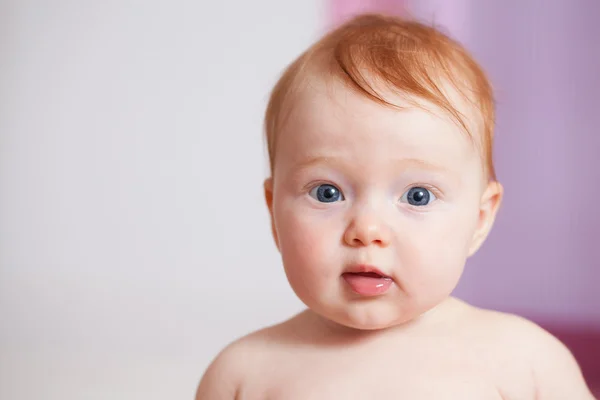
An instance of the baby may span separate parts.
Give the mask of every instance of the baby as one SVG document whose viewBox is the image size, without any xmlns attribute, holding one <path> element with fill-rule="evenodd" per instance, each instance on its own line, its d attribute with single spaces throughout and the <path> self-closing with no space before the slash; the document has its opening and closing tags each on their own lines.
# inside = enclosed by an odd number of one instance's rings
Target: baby
<svg viewBox="0 0 600 400">
<path fill-rule="evenodd" d="M 478 250 L 491 230 L 503 193 L 492 163 L 494 108 L 492 89 L 484 73 L 463 47 L 434 28 L 413 21 L 378 15 L 359 15 L 322 38 L 289 66 L 272 92 L 266 115 L 266 132 L 271 172 L 263 187 L 271 217 L 272 231 L 289 283 L 308 309 L 281 324 L 265 328 L 235 341 L 219 353 L 200 380 L 197 400 L 260 400 L 441 399 L 593 400 L 574 358 L 562 343 L 533 323 L 517 316 L 479 309 L 451 296 L 468 258 Z"/>
</svg>

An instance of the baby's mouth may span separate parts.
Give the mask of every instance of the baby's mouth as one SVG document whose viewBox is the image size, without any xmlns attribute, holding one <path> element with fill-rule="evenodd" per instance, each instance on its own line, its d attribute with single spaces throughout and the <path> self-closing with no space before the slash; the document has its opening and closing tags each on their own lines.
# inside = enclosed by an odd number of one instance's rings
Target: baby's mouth
<svg viewBox="0 0 600 400">
<path fill-rule="evenodd" d="M 391 277 L 387 276 L 380 270 L 377 267 L 369 265 L 359 264 L 361 265 L 355 265 L 348 268 L 346 270 L 342 275 L 349 275 L 349 274 L 361 276 L 369 278 L 374 278 L 391 279 Z"/>
<path fill-rule="evenodd" d="M 384 293 L 389 289 L 393 282 L 392 278 L 384 274 L 380 271 L 373 267 L 359 266 L 355 268 L 351 268 L 348 272 L 343 273 L 342 277 L 349 286 L 351 290 L 357 294 L 368 297 L 380 295 Z"/>
<path fill-rule="evenodd" d="M 350 272 L 342 274 L 345 275 L 353 275 L 360 276 L 368 278 L 391 279 L 390 277 L 380 274 L 376 272 Z"/>
</svg>

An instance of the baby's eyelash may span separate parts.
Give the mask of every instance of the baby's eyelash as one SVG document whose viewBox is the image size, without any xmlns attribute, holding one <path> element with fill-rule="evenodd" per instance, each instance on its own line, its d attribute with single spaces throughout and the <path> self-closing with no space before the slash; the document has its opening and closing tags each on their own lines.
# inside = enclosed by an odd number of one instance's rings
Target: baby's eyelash
<svg viewBox="0 0 600 400">
<path fill-rule="evenodd" d="M 413 188 L 420 187 L 424 188 L 430 191 L 434 194 L 437 199 L 439 199 L 443 198 L 443 192 L 438 188 L 437 187 L 430 184 L 424 183 L 415 183 L 417 184 L 412 184 L 406 187 L 403 193 Z"/>
<path fill-rule="evenodd" d="M 312 181 L 304 186 L 302 190 L 302 191 L 307 192 L 309 192 L 315 188 L 321 185 L 330 185 L 334 186 L 340 190 L 341 192 L 341 189 L 339 185 L 330 181 L 322 180 L 318 180 L 320 181 Z"/>
</svg>

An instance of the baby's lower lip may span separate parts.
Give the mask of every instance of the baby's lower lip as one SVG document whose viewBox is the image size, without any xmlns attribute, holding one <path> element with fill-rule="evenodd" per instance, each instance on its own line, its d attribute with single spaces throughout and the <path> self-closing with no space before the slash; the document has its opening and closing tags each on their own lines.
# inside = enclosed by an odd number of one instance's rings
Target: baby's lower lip
<svg viewBox="0 0 600 400">
<path fill-rule="evenodd" d="M 375 273 L 343 273 L 342 277 L 352 290 L 354 292 L 363 296 L 375 296 L 383 294 L 388 291 L 394 281 L 389 277 L 385 277 Z"/>
</svg>

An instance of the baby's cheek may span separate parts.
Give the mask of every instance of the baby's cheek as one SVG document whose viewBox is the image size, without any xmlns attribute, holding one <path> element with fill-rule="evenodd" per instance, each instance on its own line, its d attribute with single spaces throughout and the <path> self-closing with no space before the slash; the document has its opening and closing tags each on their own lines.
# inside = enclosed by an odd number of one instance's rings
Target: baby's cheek
<svg viewBox="0 0 600 400">
<path fill-rule="evenodd" d="M 441 229 L 439 225 L 432 225 L 422 224 L 419 229 L 413 230 L 411 235 L 406 235 L 399 248 L 399 255 L 401 268 L 407 279 L 407 286 L 413 286 L 419 288 L 438 284 L 442 286 L 453 286 L 460 276 L 464 262 L 461 233 L 454 230 Z"/>
<path fill-rule="evenodd" d="M 431 239 L 431 244 L 435 253 L 442 258 L 450 260 L 456 260 L 464 262 L 466 258 L 466 253 L 469 247 L 474 231 L 474 227 L 476 223 L 476 214 L 467 208 L 463 207 L 461 208 L 455 208 L 448 212 L 437 216 L 436 220 L 431 222 L 427 227 L 429 231 Z"/>
<path fill-rule="evenodd" d="M 336 258 L 335 250 L 339 248 L 339 234 L 336 235 L 333 228 L 329 222 L 306 213 L 288 213 L 284 218 L 280 239 L 282 254 L 287 267 L 297 270 L 302 270 L 303 272 L 314 276 L 327 274 L 330 266 L 335 262 Z"/>
</svg>

